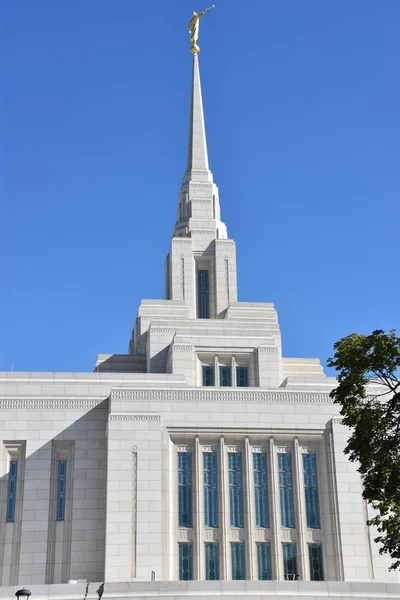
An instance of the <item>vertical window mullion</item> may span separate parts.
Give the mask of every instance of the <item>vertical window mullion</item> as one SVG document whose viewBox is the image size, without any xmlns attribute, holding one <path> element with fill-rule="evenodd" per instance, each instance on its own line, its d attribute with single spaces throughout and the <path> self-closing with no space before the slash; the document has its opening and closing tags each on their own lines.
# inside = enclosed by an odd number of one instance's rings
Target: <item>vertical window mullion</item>
<svg viewBox="0 0 400 600">
<path fill-rule="evenodd" d="M 7 507 L 6 522 L 14 522 L 15 510 L 16 497 L 17 485 L 17 481 L 18 461 L 10 461 L 9 474 L 8 480 L 7 503 Z"/>
<path fill-rule="evenodd" d="M 267 477 L 266 456 L 263 452 L 262 454 L 254 453 L 253 456 L 254 480 L 255 505 L 256 527 L 262 527 L 266 528 L 269 527 L 268 491 L 267 484 Z"/>
<path fill-rule="evenodd" d="M 303 461 L 304 485 L 306 510 L 306 520 L 308 528 L 319 529 L 320 527 L 320 518 L 318 494 L 317 469 L 316 468 L 316 454 L 303 454 Z"/>
<path fill-rule="evenodd" d="M 192 527 L 192 454 L 187 452 L 178 453 L 178 523 L 178 527 Z"/>
<path fill-rule="evenodd" d="M 279 481 L 280 495 L 281 519 L 282 527 L 294 528 L 295 525 L 294 520 L 294 508 L 293 493 L 292 474 L 291 455 L 284 453 L 278 453 L 278 460 Z"/>
<path fill-rule="evenodd" d="M 230 514 L 230 521 L 231 527 L 243 527 L 243 501 L 242 478 L 242 473 L 241 454 L 237 453 L 228 453 L 229 486 Z"/>
</svg>

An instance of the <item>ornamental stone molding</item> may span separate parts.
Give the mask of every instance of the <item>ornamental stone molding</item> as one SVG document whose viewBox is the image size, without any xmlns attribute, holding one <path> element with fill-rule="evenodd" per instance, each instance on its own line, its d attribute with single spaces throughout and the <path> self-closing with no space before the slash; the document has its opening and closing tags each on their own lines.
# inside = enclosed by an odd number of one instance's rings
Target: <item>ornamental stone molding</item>
<svg viewBox="0 0 400 600">
<path fill-rule="evenodd" d="M 190 181 L 189 186 L 190 189 L 195 188 L 200 188 L 211 189 L 213 184 L 211 183 L 191 183 Z"/>
<path fill-rule="evenodd" d="M 301 452 L 304 454 L 316 454 L 316 448 L 312 447 L 302 446 L 301 448 Z"/>
<path fill-rule="evenodd" d="M 122 413 L 118 414 L 109 414 L 109 420 L 114 421 L 160 421 L 161 418 L 160 415 L 154 414 L 137 414 Z"/>
<path fill-rule="evenodd" d="M 258 347 L 258 351 L 261 352 L 278 352 L 278 348 L 276 347 Z"/>
<path fill-rule="evenodd" d="M 188 245 L 192 243 L 191 239 L 189 238 L 178 238 L 176 237 L 172 239 L 172 243 L 177 244 L 188 244 Z"/>
<path fill-rule="evenodd" d="M 171 346 L 173 350 L 178 351 L 191 351 L 193 347 L 190 345 L 174 345 L 172 346 Z"/>
<path fill-rule="evenodd" d="M 112 389 L 111 394 L 111 400 L 120 400 L 172 402 L 245 402 L 258 403 L 329 404 L 333 404 L 333 400 L 329 396 L 328 392 L 323 392 L 267 391 L 257 391 L 253 389 L 245 391 L 236 389 L 228 390 L 215 389 L 210 391 L 202 389 L 193 390 L 184 390 L 180 389 L 172 390 L 122 389 Z"/>
<path fill-rule="evenodd" d="M 7 398 L 5 399 L 0 399 L 0 410 L 7 409 L 17 409 L 28 410 L 32 409 L 51 410 L 81 410 L 86 411 L 97 407 L 106 400 L 104 398 L 96 399 L 53 399 L 36 398 L 36 399 Z"/>
<path fill-rule="evenodd" d="M 166 328 L 150 327 L 150 332 L 153 333 L 175 333 L 176 329 L 172 328 Z"/>
</svg>

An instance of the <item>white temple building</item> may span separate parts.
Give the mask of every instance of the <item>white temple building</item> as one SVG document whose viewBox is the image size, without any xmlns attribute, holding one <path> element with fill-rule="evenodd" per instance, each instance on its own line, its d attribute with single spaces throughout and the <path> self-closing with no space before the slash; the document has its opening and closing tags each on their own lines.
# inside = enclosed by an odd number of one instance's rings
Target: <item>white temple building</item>
<svg viewBox="0 0 400 600">
<path fill-rule="evenodd" d="M 193 56 L 193 65 L 188 162 L 179 193 L 177 218 L 165 264 L 165 300 L 142 300 L 126 355 L 99 355 L 94 373 L 0 373 L 0 427 L 2 443 L 0 510 L 0 596 L 12 598 L 18 587 L 30 586 L 33 598 L 87 598 L 168 597 L 211 596 L 269 598 L 400 598 L 400 573 L 389 571 L 390 561 L 373 541 L 376 534 L 365 523 L 370 510 L 362 498 L 362 485 L 357 469 L 343 453 L 348 433 L 328 395 L 336 381 L 325 375 L 318 359 L 283 358 L 278 316 L 272 303 L 237 302 L 236 246 L 222 220 L 218 189 L 209 168 L 197 53 Z"/>
</svg>

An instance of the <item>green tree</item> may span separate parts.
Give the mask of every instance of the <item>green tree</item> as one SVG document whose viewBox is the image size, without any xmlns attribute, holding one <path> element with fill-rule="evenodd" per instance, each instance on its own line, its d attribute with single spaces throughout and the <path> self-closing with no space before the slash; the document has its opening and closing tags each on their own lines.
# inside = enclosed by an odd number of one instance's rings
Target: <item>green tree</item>
<svg viewBox="0 0 400 600">
<path fill-rule="evenodd" d="M 345 452 L 351 461 L 359 462 L 359 471 L 363 479 L 363 497 L 374 507 L 376 516 L 367 523 L 376 526 L 379 534 L 375 541 L 381 543 L 380 554 L 388 553 L 393 561 L 390 570 L 394 570 L 400 567 L 400 382 L 399 378 L 400 358 L 400 339 L 396 335 L 396 331 L 392 330 L 387 333 L 381 330 L 376 330 L 370 335 L 352 334 L 339 340 L 334 346 L 335 352 L 334 357 L 328 360 L 328 366 L 337 368 L 339 385 L 329 394 L 336 404 L 340 404 L 344 424 L 349 427 L 351 432 Z"/>
</svg>

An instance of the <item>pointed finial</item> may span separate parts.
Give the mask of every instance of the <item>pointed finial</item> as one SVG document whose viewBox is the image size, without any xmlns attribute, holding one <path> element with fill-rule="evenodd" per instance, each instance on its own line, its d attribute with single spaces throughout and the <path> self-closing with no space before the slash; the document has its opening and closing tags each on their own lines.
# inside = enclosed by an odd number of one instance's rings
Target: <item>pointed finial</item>
<svg viewBox="0 0 400 600">
<path fill-rule="evenodd" d="M 198 14 L 195 12 L 192 13 L 192 18 L 188 26 L 188 30 L 190 35 L 190 40 L 192 45 L 191 48 L 191 52 L 194 54 L 198 54 L 200 50 L 199 45 L 198 47 L 197 43 L 199 32 L 199 22 L 200 18 L 204 16 L 207 11 L 215 7 L 214 4 L 209 7 L 205 9 L 200 13 Z"/>
</svg>

